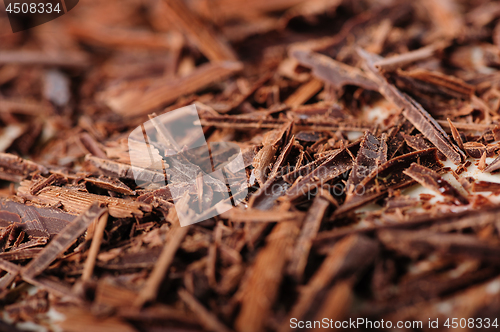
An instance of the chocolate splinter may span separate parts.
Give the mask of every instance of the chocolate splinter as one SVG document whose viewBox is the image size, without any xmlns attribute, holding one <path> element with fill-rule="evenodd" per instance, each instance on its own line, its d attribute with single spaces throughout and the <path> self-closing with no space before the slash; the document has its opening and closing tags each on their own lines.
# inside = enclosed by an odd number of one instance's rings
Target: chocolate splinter
<svg viewBox="0 0 500 332">
<path fill-rule="evenodd" d="M 379 83 L 379 92 L 388 100 L 392 102 L 403 110 L 402 114 L 431 142 L 448 158 L 455 164 L 460 164 L 466 157 L 464 153 L 454 144 L 446 133 L 431 115 L 417 102 L 414 99 L 402 92 L 396 87 L 388 82 L 387 80 L 373 64 L 381 58 L 369 53 L 362 49 L 358 49 L 358 53 L 365 61 L 367 67 Z"/>
<path fill-rule="evenodd" d="M 70 247 L 74 240 L 76 240 L 87 228 L 92 222 L 98 219 L 105 214 L 108 208 L 101 207 L 101 203 L 95 202 L 90 206 L 88 210 L 78 217 L 72 222 L 67 225 L 45 248 L 41 253 L 41 254 L 31 261 L 21 272 L 23 279 L 27 280 L 31 280 L 42 272 L 60 255 Z"/>
<path fill-rule="evenodd" d="M 403 173 L 409 176 L 413 179 L 418 182 L 423 186 L 436 192 L 450 199 L 456 204 L 461 204 L 466 205 L 469 203 L 468 199 L 464 196 L 455 188 L 449 183 L 445 180 L 436 172 L 428 168 L 418 164 L 414 163 L 409 168 L 403 171 Z"/>
</svg>

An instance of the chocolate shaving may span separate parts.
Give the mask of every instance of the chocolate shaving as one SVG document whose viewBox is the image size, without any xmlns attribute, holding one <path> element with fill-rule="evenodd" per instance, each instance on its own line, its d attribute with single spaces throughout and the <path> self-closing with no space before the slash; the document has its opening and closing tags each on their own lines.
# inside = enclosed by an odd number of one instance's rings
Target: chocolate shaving
<svg viewBox="0 0 500 332">
<path fill-rule="evenodd" d="M 487 181 L 477 181 L 472 183 L 472 189 L 471 187 L 472 192 L 496 192 L 500 191 L 500 183 L 491 182 Z"/>
<path fill-rule="evenodd" d="M 42 179 L 39 181 L 33 184 L 30 189 L 30 193 L 31 195 L 35 195 L 41 190 L 44 188 L 53 184 L 65 184 L 67 183 L 67 179 L 63 176 L 60 174 L 54 173 L 56 174 L 51 174 L 48 178 L 44 179 Z"/>
<path fill-rule="evenodd" d="M 209 331 L 214 331 L 229 332 L 230 330 L 223 324 L 201 304 L 188 292 L 185 290 L 179 290 L 179 296 L 189 307 L 196 315 L 196 318 L 203 327 Z"/>
<path fill-rule="evenodd" d="M 29 205 L 7 200 L 0 200 L 0 218 L 6 222 L 0 222 L 1 227 L 13 224 L 19 227 L 31 237 L 52 237 L 60 232 L 66 225 L 74 220 L 76 216 L 54 208 L 46 208 Z"/>
<path fill-rule="evenodd" d="M 483 172 L 488 172 L 490 173 L 499 169 L 500 169 L 500 156 L 499 156 L 492 162 L 491 162 L 489 166 L 485 168 Z"/>
<path fill-rule="evenodd" d="M 201 118 L 201 124 L 204 126 L 211 126 L 221 128 L 246 129 L 277 129 L 288 123 L 289 120 L 276 119 L 272 118 L 249 118 L 229 116 L 219 116 L 215 117 L 209 116 Z M 352 122 L 342 121 L 338 119 L 326 119 L 320 118 L 318 119 L 297 119 L 294 123 L 295 130 L 335 131 L 333 130 L 357 131 L 362 132 L 371 128 L 368 124 L 357 121 Z"/>
<path fill-rule="evenodd" d="M 474 87 L 455 77 L 447 75 L 437 72 L 433 72 L 422 69 L 416 69 L 409 71 L 398 71 L 397 74 L 399 77 L 410 78 L 426 85 L 432 86 L 433 90 L 433 93 L 440 93 L 449 97 L 454 98 L 469 99 L 474 92 Z"/>
<path fill-rule="evenodd" d="M 167 14 L 168 19 L 176 26 L 182 29 L 196 44 L 205 55 L 212 61 L 237 60 L 236 55 L 229 45 L 225 42 L 221 36 L 216 36 L 212 29 L 204 24 L 196 16 L 181 0 L 163 0 L 165 7 L 164 13 Z"/>
<path fill-rule="evenodd" d="M 145 114 L 158 107 L 171 103 L 183 95 L 195 92 L 207 86 L 212 83 L 230 76 L 242 69 L 242 64 L 234 61 L 224 61 L 220 62 L 207 64 L 202 66 L 188 76 L 171 81 L 160 79 L 141 91 L 134 88 L 129 90 L 112 87 L 102 93 L 100 99 L 116 112 L 124 116 L 133 116 Z"/>
<path fill-rule="evenodd" d="M 447 119 L 452 133 L 452 135 L 455 141 L 459 147 L 461 149 L 468 153 L 467 150 L 464 150 L 464 144 L 460 135 L 458 131 L 449 118 Z"/>
<path fill-rule="evenodd" d="M 96 263 L 97 266 L 104 269 L 115 270 L 126 270 L 144 268 L 153 268 L 161 252 L 160 248 L 152 248 L 148 250 L 142 250 L 137 252 L 127 253 L 123 253 L 119 256 L 109 260 L 104 261 L 102 258 L 104 257 L 106 253 L 102 253 L 102 257 L 98 256 L 98 260 Z"/>
<path fill-rule="evenodd" d="M 485 153 L 487 157 L 494 157 L 495 155 L 495 151 L 500 147 L 497 145 L 485 145 L 481 143 L 477 142 L 467 142 L 465 143 L 464 144 L 464 150 L 466 151 L 467 155 L 473 158 L 480 159 Z"/>
<path fill-rule="evenodd" d="M 87 210 L 93 202 L 98 201 L 109 206 L 109 214 L 117 218 L 124 218 L 134 216 L 141 216 L 146 212 L 151 212 L 151 206 L 140 202 L 105 196 L 88 193 L 62 187 L 50 186 L 45 188 L 35 195 L 31 195 L 28 190 L 29 182 L 23 183 L 19 190 L 19 195 L 37 203 L 55 206 L 61 203 L 65 211 L 76 214 L 80 214 Z"/>
<path fill-rule="evenodd" d="M 27 248 L 22 250 L 16 251 L 12 251 L 1 253 L 0 254 L 0 258 L 5 260 L 8 261 L 15 261 L 28 259 L 36 257 L 42 250 L 42 248 Z"/>
<path fill-rule="evenodd" d="M 477 259 L 498 263 L 499 261 L 497 253 L 498 249 L 496 246 L 483 242 L 474 237 L 463 234 L 438 234 L 425 231 L 418 232 L 400 231 L 391 231 L 385 230 L 378 232 L 379 238 L 383 241 L 384 245 L 390 248 L 393 248 L 407 255 L 413 256 L 434 251 L 441 253 L 449 253 L 453 255 L 466 256 Z"/>
<path fill-rule="evenodd" d="M 374 63 L 375 68 L 386 71 L 393 71 L 411 64 L 417 61 L 422 61 L 430 58 L 440 49 L 444 48 L 445 44 L 431 44 L 433 45 L 426 46 L 419 49 L 396 55 L 379 60 Z"/>
<path fill-rule="evenodd" d="M 298 225 L 294 222 L 282 222 L 275 226 L 269 237 L 266 247 L 260 252 L 255 261 L 251 274 L 242 291 L 241 309 L 235 323 L 238 330 L 253 331 L 262 331 L 266 324 L 266 314 L 270 312 L 277 295 L 277 291 L 281 281 L 286 262 L 286 253 L 291 246 L 298 232 Z"/>
<path fill-rule="evenodd" d="M 403 110 L 402 114 L 431 142 L 447 157 L 451 159 L 456 164 L 461 163 L 465 158 L 464 153 L 450 141 L 448 136 L 437 122 L 415 100 L 401 92 L 387 81 L 385 77 L 380 74 L 379 70 L 374 67 L 374 62 L 379 59 L 363 50 L 359 50 L 359 54 L 365 61 L 368 68 L 378 80 L 380 93 Z"/>
<path fill-rule="evenodd" d="M 154 300 L 158 292 L 158 289 L 170 265 L 179 246 L 183 240 L 189 229 L 189 227 L 183 227 L 181 228 L 175 228 L 170 231 L 165 242 L 166 243 L 164 248 L 158 259 L 158 263 L 155 266 L 144 287 L 140 292 L 139 295 L 135 301 L 135 305 L 140 306 L 144 305 L 148 301 Z"/>
<path fill-rule="evenodd" d="M 350 146 L 339 150 L 333 153 L 324 160 L 324 162 L 319 165 L 309 173 L 304 174 L 304 176 L 299 177 L 287 191 L 286 194 L 286 198 L 291 201 L 300 200 L 305 194 L 310 194 L 329 181 L 339 176 L 352 168 L 353 164 L 352 151 L 356 152 L 360 146 L 356 143 L 355 143 Z M 302 170 L 298 169 L 295 174 L 301 174 Z"/>
<path fill-rule="evenodd" d="M 276 153 L 283 143 L 287 141 L 287 137 L 290 132 L 292 127 L 292 123 L 284 125 L 282 129 L 278 131 L 272 131 L 268 132 L 264 138 L 263 143 L 263 148 L 258 152 L 253 161 L 254 171 L 255 176 L 258 182 L 262 185 L 264 184 L 268 176 L 267 172 L 270 171 L 270 165 L 273 161 Z"/>
<path fill-rule="evenodd" d="M 399 170 L 408 168 L 414 162 L 418 161 L 423 165 L 435 168 L 440 168 L 436 156 L 436 150 L 433 148 L 425 150 L 417 151 L 394 158 L 379 166 L 377 170 L 373 172 L 359 183 L 350 200 L 347 201 L 336 210 L 334 215 L 341 215 L 358 207 L 373 201 L 387 193 L 389 189 L 393 190 L 403 188 L 413 183 L 413 180 Z"/>
<path fill-rule="evenodd" d="M 279 328 L 279 332 L 291 331 L 292 329 L 289 322 L 291 318 L 296 318 L 300 320 L 305 319 L 314 312 L 313 309 L 319 305 L 318 300 L 329 287 L 334 279 L 339 277 L 351 270 L 356 269 L 361 274 L 373 261 L 378 249 L 377 244 L 371 240 L 359 235 L 353 235 L 338 242 L 332 249 L 318 270 L 308 283 L 303 289 L 298 300 L 290 312 L 289 316 Z"/>
<path fill-rule="evenodd" d="M 407 135 L 403 133 L 402 132 L 402 136 L 407 145 L 416 151 L 423 150 L 431 148 L 430 147 L 421 134 L 410 136 L 412 135 Z"/>
<path fill-rule="evenodd" d="M 461 204 L 465 205 L 469 204 L 468 199 L 464 196 L 456 189 L 445 180 L 436 172 L 430 169 L 420 165 L 413 163 L 410 167 L 403 171 L 403 173 L 409 176 L 413 179 L 418 182 L 423 186 L 436 192 L 437 193 L 442 195 L 449 199 L 456 204 Z"/>
<path fill-rule="evenodd" d="M 119 193 L 127 195 L 134 195 L 135 193 L 126 185 L 122 182 L 118 180 L 101 176 L 102 177 L 96 178 L 85 178 L 85 182 L 90 183 L 100 188 L 101 188 L 113 191 Z"/>
<path fill-rule="evenodd" d="M 378 139 L 370 133 L 368 131 L 361 142 L 360 148 L 356 157 L 353 168 L 346 184 L 347 190 L 347 200 L 350 196 L 355 191 L 357 186 L 362 180 L 373 172 L 377 172 L 377 168 L 383 163 L 387 162 L 387 144 L 386 142 L 387 138 L 384 133 L 380 139 Z"/>
<path fill-rule="evenodd" d="M 46 168 L 31 161 L 23 159 L 14 155 L 6 153 L 0 153 L 0 178 L 10 181 L 19 182 L 30 174 L 36 172 L 44 174 L 48 172 Z"/>
<path fill-rule="evenodd" d="M 46 248 L 21 271 L 21 274 L 24 279 L 31 280 L 42 272 L 60 255 L 66 250 L 67 250 L 74 240 L 83 233 L 92 222 L 102 217 L 107 211 L 107 209 L 101 207 L 100 203 L 95 202 L 84 213 L 75 219 L 72 223 L 67 225 L 49 244 Z"/>
<path fill-rule="evenodd" d="M 327 211 L 334 201 L 332 196 L 322 189 L 315 198 L 310 208 L 310 212 L 304 220 L 302 227 L 294 248 L 291 260 L 288 265 L 287 272 L 297 280 L 301 280 L 305 270 L 313 239 L 316 235 Z"/>
</svg>

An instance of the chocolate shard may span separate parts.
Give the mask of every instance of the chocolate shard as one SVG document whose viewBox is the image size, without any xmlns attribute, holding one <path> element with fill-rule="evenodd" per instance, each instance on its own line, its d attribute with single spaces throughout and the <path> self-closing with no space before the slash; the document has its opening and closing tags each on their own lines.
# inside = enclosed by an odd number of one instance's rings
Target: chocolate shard
<svg viewBox="0 0 500 332">
<path fill-rule="evenodd" d="M 0 200 L 0 218 L 9 224 L 17 225 L 31 237 L 52 237 L 58 234 L 65 226 L 76 218 L 76 215 L 67 213 L 59 209 L 39 207 L 32 205 L 24 204 L 8 200 Z"/>
<path fill-rule="evenodd" d="M 481 158 L 484 154 L 488 157 L 494 157 L 497 149 L 498 149 L 498 145 L 496 144 L 491 144 L 485 145 L 479 142 L 468 142 L 464 143 L 464 149 L 469 156 L 477 159 Z"/>
<path fill-rule="evenodd" d="M 378 91 L 378 84 L 367 76 L 364 72 L 357 68 L 345 64 L 335 60 L 327 56 L 306 50 L 292 49 L 289 55 L 294 58 L 302 65 L 312 69 L 312 72 L 317 78 L 329 83 L 336 88 L 339 89 L 346 85 L 354 85 L 359 86 L 368 90 Z"/>
<path fill-rule="evenodd" d="M 251 196 L 248 203 L 249 207 L 259 210 L 269 210 L 274 207 L 278 198 L 284 195 L 291 185 L 283 177 L 282 173 L 288 171 L 284 164 L 287 160 L 289 155 L 294 147 L 295 142 L 295 138 L 292 136 L 287 144 L 283 148 L 272 168 L 266 181 L 255 194 Z M 261 218 L 257 218 L 258 220 L 262 220 Z"/>
<path fill-rule="evenodd" d="M 423 186 L 436 192 L 444 196 L 449 199 L 456 204 L 463 205 L 469 204 L 468 199 L 464 196 L 455 188 L 445 180 L 435 171 L 421 165 L 414 163 L 408 168 L 404 170 L 403 173 L 409 176 Z"/>
<path fill-rule="evenodd" d="M 155 264 L 159 257 L 161 252 L 161 248 L 154 247 L 148 250 L 143 250 L 136 252 L 124 253 L 112 259 L 104 261 L 99 259 L 96 263 L 97 266 L 104 269 L 115 270 L 126 270 L 142 268 L 152 268 Z M 103 256 L 104 257 L 106 253 L 104 251 Z"/>
<path fill-rule="evenodd" d="M 393 190 L 405 187 L 415 182 L 401 171 L 409 167 L 413 162 L 418 162 L 430 168 L 437 169 L 441 167 L 436 155 L 436 149 L 433 148 L 425 150 L 417 151 L 396 157 L 379 166 L 376 172 L 373 172 L 361 181 L 354 192 L 351 199 L 343 204 L 334 212 L 333 217 L 344 214 L 387 194 L 388 190 Z"/>
<path fill-rule="evenodd" d="M 450 119 L 448 118 L 447 120 L 449 124 L 450 128 L 452 132 L 452 135 L 456 143 L 458 144 L 459 148 L 463 150 L 467 153 L 469 152 L 466 150 L 464 150 L 464 144 L 459 132 Z"/>
<path fill-rule="evenodd" d="M 335 150 L 319 158 L 315 159 L 315 160 L 288 173 L 283 176 L 283 178 L 287 183 L 293 184 L 299 177 L 307 175 L 311 173 L 321 165 L 331 158 L 331 157 L 339 152 L 338 150 Z"/>
<path fill-rule="evenodd" d="M 401 151 L 405 143 L 405 139 L 403 135 L 409 135 L 414 129 L 413 125 L 402 116 L 401 115 L 396 125 L 391 128 L 387 133 L 388 137 L 387 139 L 388 151 L 388 160 L 392 159 L 396 154 Z"/>
<path fill-rule="evenodd" d="M 109 190 L 126 195 L 134 195 L 135 193 L 126 185 L 122 182 L 116 179 L 111 178 L 102 176 L 98 177 L 100 178 L 91 178 L 89 177 L 84 180 L 85 182 L 90 183 L 100 188 L 106 189 Z"/>
<path fill-rule="evenodd" d="M 431 232 L 427 230 L 417 231 L 395 230 L 378 231 L 378 236 L 386 247 L 394 249 L 409 256 L 414 257 L 423 254 L 433 252 L 445 253 L 452 256 L 465 256 L 498 264 L 500 261 L 498 254 L 500 253 L 498 246 L 482 241 L 476 237 L 464 234 L 447 234 Z"/>
<path fill-rule="evenodd" d="M 295 138 L 293 135 L 285 146 L 284 142 L 283 143 L 283 147 L 280 152 L 279 155 L 273 165 L 268 178 L 270 179 L 279 176 L 279 172 L 284 169 L 286 169 L 286 167 L 284 168 L 286 162 L 288 158 L 294 147 L 295 142 Z"/>
<path fill-rule="evenodd" d="M 415 80 L 423 87 L 423 91 L 431 91 L 435 94 L 438 93 L 449 98 L 454 98 L 469 99 L 474 92 L 474 87 L 468 84 L 456 77 L 419 68 L 408 71 L 399 70 L 397 73 L 398 76 Z"/>
<path fill-rule="evenodd" d="M 345 275 L 349 275 L 349 271 L 355 271 L 355 276 L 360 277 L 364 270 L 372 264 L 379 250 L 378 244 L 374 241 L 362 235 L 353 235 L 343 238 L 335 244 L 319 268 L 308 283 L 302 290 L 297 301 L 291 310 L 288 317 L 284 320 L 278 331 L 280 332 L 293 331 L 290 322 L 291 317 L 301 320 L 309 314 L 313 312 L 320 304 L 321 298 L 325 291 L 329 289 L 333 281 Z"/>
<path fill-rule="evenodd" d="M 500 169 L 500 156 L 498 156 L 491 164 L 484 169 L 484 172 L 486 172 L 490 173 L 499 169 Z"/>
<path fill-rule="evenodd" d="M 407 145 L 416 151 L 428 149 L 431 147 L 429 145 L 421 135 L 422 134 L 414 135 L 407 135 L 403 133 L 401 134 L 405 141 Z"/>
<path fill-rule="evenodd" d="M 278 289 L 283 277 L 283 272 L 286 266 L 287 258 L 286 254 L 291 247 L 298 233 L 299 228 L 296 222 L 291 221 L 287 222 L 282 222 L 276 225 L 268 238 L 266 246 L 261 250 L 256 258 L 251 275 L 242 292 L 241 310 L 236 320 L 235 325 L 238 331 L 257 332 L 262 330 L 266 323 L 266 314 L 270 313 L 274 302 L 278 293 Z"/>
<path fill-rule="evenodd" d="M 472 183 L 472 189 L 471 187 L 472 192 L 499 192 L 500 190 L 500 183 L 485 181 L 477 181 Z"/>
<path fill-rule="evenodd" d="M 268 132 L 264 137 L 262 149 L 258 152 L 254 159 L 253 163 L 254 169 L 254 174 L 256 178 L 260 185 L 264 184 L 270 171 L 272 173 L 270 166 L 272 162 L 274 162 L 275 155 L 284 143 L 288 141 L 288 136 L 291 131 L 292 127 L 292 122 L 284 125 L 282 129 Z"/>
<path fill-rule="evenodd" d="M 53 173 L 55 174 L 51 174 L 48 178 L 43 178 L 33 184 L 30 189 L 30 193 L 35 196 L 39 191 L 48 186 L 54 184 L 66 184 L 67 180 L 63 175 L 58 173 Z"/>
<path fill-rule="evenodd" d="M 17 246 L 9 252 L 18 252 L 26 249 L 40 246 L 44 246 L 48 242 L 48 238 L 42 237 L 33 237 L 32 239 Z"/>
<path fill-rule="evenodd" d="M 423 47 L 419 49 L 396 55 L 379 60 L 373 64 L 378 69 L 388 71 L 392 71 L 403 67 L 411 64 L 414 62 L 425 60 L 432 57 L 437 51 L 444 48 L 448 43 L 436 43 L 431 45 Z"/>
<path fill-rule="evenodd" d="M 364 60 L 367 67 L 377 80 L 379 87 L 378 91 L 387 99 L 399 107 L 403 109 L 402 114 L 432 143 L 448 158 L 455 164 L 459 164 L 465 159 L 465 155 L 458 147 L 453 144 L 447 134 L 431 115 L 418 103 L 409 96 L 397 89 L 394 85 L 390 84 L 387 80 L 373 64 L 380 58 L 360 49 L 358 49 L 358 53 Z"/>
<path fill-rule="evenodd" d="M 0 178 L 9 181 L 19 182 L 30 174 L 36 172 L 43 174 L 47 174 L 48 172 L 47 168 L 34 162 L 30 161 L 14 155 L 7 153 L 0 153 Z"/>
<path fill-rule="evenodd" d="M 327 211 L 332 204 L 336 204 L 336 202 L 332 196 L 325 190 L 321 190 L 319 194 L 315 198 L 303 223 L 302 228 L 298 237 L 289 263 L 287 268 L 288 274 L 295 278 L 299 282 L 302 278 L 305 270 L 313 240 L 319 230 L 321 223 L 324 218 Z"/>
<path fill-rule="evenodd" d="M 36 203 L 43 204 L 48 204 L 54 206 L 62 204 L 64 211 L 75 214 L 80 214 L 87 210 L 96 200 L 109 206 L 110 215 L 117 218 L 125 218 L 135 216 L 143 216 L 145 212 L 152 212 L 151 205 L 128 199 L 124 199 L 88 193 L 65 187 L 49 186 L 44 189 L 35 195 L 30 195 L 29 190 L 31 183 L 25 180 L 19 188 L 18 195 Z"/>
<path fill-rule="evenodd" d="M 260 187 L 258 191 L 251 196 L 248 204 L 250 208 L 261 210 L 268 210 L 272 209 L 275 205 L 278 198 L 285 195 L 290 188 L 291 184 L 287 182 L 284 178 L 280 176 L 276 176 L 276 177 L 268 179 L 264 185 Z"/>
<path fill-rule="evenodd" d="M 71 245 L 87 228 L 91 223 L 100 218 L 107 212 L 106 208 L 102 207 L 100 203 L 96 202 L 89 207 L 86 211 L 69 224 L 51 241 L 47 247 L 21 271 L 21 274 L 24 279 L 30 280 L 34 278 L 42 272 L 60 255 L 71 246 Z"/>
<path fill-rule="evenodd" d="M 290 188 L 286 191 L 286 199 L 293 202 L 299 201 L 307 195 L 312 195 L 316 193 L 319 187 L 321 187 L 329 181 L 341 175 L 349 170 L 353 167 L 353 157 L 349 147 L 341 149 L 329 156 L 326 160 L 310 173 L 298 178 Z M 350 148 L 356 150 L 360 146 L 356 144 L 356 146 Z"/>
<path fill-rule="evenodd" d="M 384 132 L 379 140 L 369 132 L 366 132 L 359 149 L 350 175 L 346 183 L 347 193 L 346 201 L 348 200 L 362 180 L 368 176 L 373 172 L 376 172 L 378 167 L 387 161 L 387 136 Z"/>
</svg>

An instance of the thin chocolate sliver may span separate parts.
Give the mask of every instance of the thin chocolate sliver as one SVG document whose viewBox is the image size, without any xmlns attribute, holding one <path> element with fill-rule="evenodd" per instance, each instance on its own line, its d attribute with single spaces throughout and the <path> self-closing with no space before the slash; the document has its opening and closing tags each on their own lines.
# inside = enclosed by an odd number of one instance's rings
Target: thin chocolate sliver
<svg viewBox="0 0 500 332">
<path fill-rule="evenodd" d="M 42 272 L 60 255 L 66 250 L 67 250 L 74 240 L 82 234 L 92 222 L 100 218 L 105 213 L 107 213 L 107 209 L 102 207 L 100 203 L 96 202 L 91 205 L 83 214 L 76 218 L 73 222 L 69 224 L 50 242 L 36 259 L 33 259 L 21 272 L 23 278 L 32 279 Z"/>
<path fill-rule="evenodd" d="M 460 164 L 465 158 L 465 154 L 451 142 L 448 136 L 437 122 L 432 117 L 428 112 L 424 110 L 420 104 L 407 95 L 398 90 L 394 85 L 390 84 L 387 80 L 374 65 L 379 58 L 359 48 L 358 52 L 365 61 L 368 68 L 377 79 L 379 83 L 379 90 L 382 95 L 399 107 L 403 109 L 402 114 L 431 142 L 447 157 L 452 160 L 455 164 Z"/>
<path fill-rule="evenodd" d="M 387 161 L 387 137 L 385 132 L 380 139 L 374 136 L 370 132 L 366 132 L 364 137 L 361 143 L 360 148 L 356 157 L 353 168 L 346 184 L 347 192 L 347 196 L 346 200 L 348 200 L 350 196 L 355 191 L 356 187 L 365 177 L 369 176 L 372 172 L 376 172 L 378 167 L 379 166 Z"/>
<path fill-rule="evenodd" d="M 413 163 L 409 168 L 403 171 L 407 175 L 413 179 L 418 182 L 423 186 L 436 192 L 452 200 L 454 203 L 459 204 L 467 205 L 469 203 L 468 199 L 464 196 L 456 189 L 445 180 L 436 172 L 419 164 Z"/>
</svg>

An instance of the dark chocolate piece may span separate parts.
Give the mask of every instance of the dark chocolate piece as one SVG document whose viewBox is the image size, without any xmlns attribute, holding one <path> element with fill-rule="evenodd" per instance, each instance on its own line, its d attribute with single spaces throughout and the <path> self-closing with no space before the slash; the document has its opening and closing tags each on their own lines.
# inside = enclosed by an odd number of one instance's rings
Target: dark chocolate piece
<svg viewBox="0 0 500 332">
<path fill-rule="evenodd" d="M 378 91 L 378 84 L 365 75 L 362 71 L 357 68 L 349 66 L 324 55 L 304 50 L 291 50 L 291 56 L 297 60 L 302 65 L 306 67 L 312 68 L 313 75 L 322 80 L 329 83 L 336 88 L 339 89 L 348 84 L 351 85 L 355 85 L 369 90 Z"/>
<path fill-rule="evenodd" d="M 379 70 L 374 67 L 374 63 L 378 58 L 360 49 L 358 53 L 363 57 L 368 68 L 378 79 L 380 93 L 399 107 L 403 109 L 402 114 L 431 142 L 447 157 L 451 159 L 456 164 L 461 163 L 465 158 L 464 153 L 451 142 L 447 134 L 429 113 L 423 109 L 421 105 L 407 95 L 398 90 L 394 85 L 390 84 L 384 76 L 380 74 Z"/>
<path fill-rule="evenodd" d="M 49 244 L 45 249 L 22 270 L 21 275 L 28 280 L 32 279 L 42 272 L 61 254 L 68 249 L 72 242 L 84 232 L 90 224 L 103 216 L 107 211 L 107 209 L 100 206 L 101 204 L 96 202 L 90 206 L 86 212 L 79 216 L 64 228 Z"/>
<path fill-rule="evenodd" d="M 456 204 L 461 204 L 466 205 L 469 203 L 468 199 L 464 196 L 455 188 L 445 180 L 435 171 L 421 165 L 414 163 L 409 168 L 402 171 L 423 186 L 436 192 L 444 196 L 449 199 Z"/>
<path fill-rule="evenodd" d="M 387 138 L 386 134 L 382 134 L 381 138 L 379 139 L 374 136 L 369 132 L 366 132 L 362 141 L 355 160 L 353 168 L 346 184 L 347 192 L 347 201 L 361 181 L 373 172 L 377 172 L 377 168 L 383 163 L 387 162 L 387 144 L 386 142 Z"/>
<path fill-rule="evenodd" d="M 488 172 L 490 173 L 499 169 L 500 169 L 500 156 L 498 156 L 493 162 L 484 169 L 484 172 Z"/>
<path fill-rule="evenodd" d="M 334 212 L 334 216 L 338 216 L 343 214 L 370 202 L 386 194 L 389 189 L 393 190 L 405 187 L 413 183 L 412 179 L 403 173 L 403 170 L 409 167 L 413 162 L 419 162 L 423 165 L 436 169 L 440 168 L 440 164 L 436 158 L 436 149 L 433 148 L 425 150 L 417 151 L 394 158 L 379 166 L 376 172 L 372 173 L 360 182 L 353 194 L 351 199 L 347 201 Z"/>
</svg>

